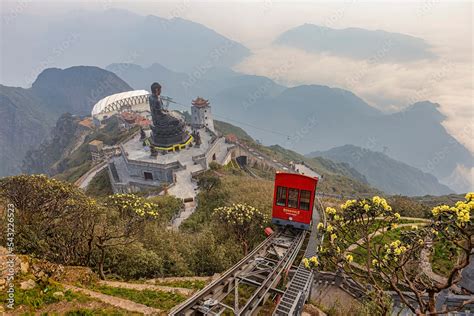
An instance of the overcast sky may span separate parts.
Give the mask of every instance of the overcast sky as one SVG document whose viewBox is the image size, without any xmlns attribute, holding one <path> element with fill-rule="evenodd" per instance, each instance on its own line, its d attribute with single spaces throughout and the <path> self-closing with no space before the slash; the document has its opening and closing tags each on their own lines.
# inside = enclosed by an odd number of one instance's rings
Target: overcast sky
<svg viewBox="0 0 474 316">
<path fill-rule="evenodd" d="M 291 68 L 279 73 L 275 80 L 288 85 L 307 84 L 321 84 L 349 89 L 373 105 L 385 110 L 394 110 L 406 106 L 414 101 L 427 99 L 441 104 L 440 110 L 449 117 L 444 124 L 447 130 L 474 152 L 474 129 L 472 49 L 472 26 L 473 10 L 471 1 L 458 2 L 433 0 L 419 1 L 379 1 L 363 2 L 355 0 L 333 1 L 275 1 L 271 0 L 255 1 L 194 1 L 189 0 L 144 2 L 104 0 L 62 1 L 19 0 L 15 1 L 2 1 L 2 14 L 8 14 L 12 12 L 43 15 L 47 16 L 78 9 L 97 10 L 120 8 L 144 15 L 150 14 L 168 18 L 177 16 L 203 24 L 228 37 L 240 42 L 252 50 L 253 55 L 234 68 L 245 73 L 275 77 L 274 71 L 283 60 L 295 60 Z M 440 58 L 435 60 L 405 63 L 388 63 L 370 64 L 363 61 L 334 56 L 305 53 L 301 50 L 270 46 L 275 37 L 287 30 L 305 23 L 311 23 L 334 28 L 359 27 L 373 30 L 378 29 L 412 35 L 425 39 Z M 364 76 L 355 84 L 350 84 L 348 79 L 362 72 Z"/>
</svg>

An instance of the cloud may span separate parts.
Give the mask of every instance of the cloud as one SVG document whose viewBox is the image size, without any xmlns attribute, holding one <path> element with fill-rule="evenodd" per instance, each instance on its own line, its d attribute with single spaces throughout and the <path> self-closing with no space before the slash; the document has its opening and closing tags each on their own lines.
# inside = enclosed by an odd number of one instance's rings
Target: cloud
<svg viewBox="0 0 474 316">
<path fill-rule="evenodd" d="M 474 168 L 468 168 L 463 165 L 458 165 L 449 177 L 445 178 L 441 182 L 445 184 L 457 192 L 474 192 Z"/>
<path fill-rule="evenodd" d="M 272 78 L 280 83 L 292 86 L 303 84 L 318 84 L 338 87 L 352 91 L 373 106 L 388 112 L 397 111 L 418 101 L 428 100 L 440 104 L 439 110 L 447 117 L 443 124 L 447 131 L 474 153 L 473 131 L 474 127 L 474 110 L 472 104 L 472 64 L 467 59 L 451 59 L 447 57 L 442 57 L 438 59 L 404 63 L 389 63 L 379 62 L 376 56 L 383 54 L 384 46 L 374 52 L 374 57 L 362 61 L 319 53 L 308 53 L 299 49 L 276 46 L 271 46 L 266 48 L 257 50 L 249 57 L 236 67 L 236 70 L 246 73 L 267 76 L 271 78 L 276 69 L 286 60 L 293 60 L 292 66 L 286 70 L 285 74 L 279 74 L 279 78 Z"/>
</svg>

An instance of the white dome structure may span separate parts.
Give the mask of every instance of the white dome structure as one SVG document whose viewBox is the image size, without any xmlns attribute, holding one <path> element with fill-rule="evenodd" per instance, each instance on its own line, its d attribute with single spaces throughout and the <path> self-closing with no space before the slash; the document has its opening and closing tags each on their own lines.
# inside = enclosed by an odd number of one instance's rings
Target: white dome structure
<svg viewBox="0 0 474 316">
<path fill-rule="evenodd" d="M 97 102 L 94 106 L 91 113 L 92 117 L 96 120 L 101 121 L 106 118 L 114 114 L 125 110 L 130 111 L 149 111 L 149 107 L 148 102 L 149 92 L 145 90 L 134 90 L 115 94 L 106 97 Z"/>
</svg>

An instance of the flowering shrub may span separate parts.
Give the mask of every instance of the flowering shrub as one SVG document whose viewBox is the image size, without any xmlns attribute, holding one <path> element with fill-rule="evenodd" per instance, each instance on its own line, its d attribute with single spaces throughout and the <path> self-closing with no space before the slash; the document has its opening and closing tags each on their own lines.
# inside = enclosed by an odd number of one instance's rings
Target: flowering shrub
<svg viewBox="0 0 474 316">
<path fill-rule="evenodd" d="M 327 207 L 325 211 L 327 224 L 319 223 L 316 228 L 325 236 L 325 245 L 319 248 L 319 260 L 310 263 L 309 259 L 302 259 L 307 268 L 332 268 L 341 269 L 356 278 L 372 285 L 373 292 L 377 293 L 375 300 L 381 306 L 381 310 L 388 310 L 387 302 L 384 298 L 384 290 L 388 287 L 397 292 L 403 303 L 414 312 L 436 312 L 435 294 L 458 282 L 460 270 L 469 264 L 471 250 L 473 246 L 473 238 L 472 211 L 474 207 L 474 193 L 468 193 L 463 201 L 459 201 L 453 206 L 441 205 L 433 208 L 431 222 L 426 225 L 404 224 L 408 229 L 394 231 L 394 235 L 386 232 L 399 228 L 401 216 L 381 197 L 375 196 L 371 199 L 349 200 L 341 204 L 339 208 Z M 432 280 L 422 272 L 422 254 L 428 241 L 452 245 L 451 253 L 455 264 L 446 281 Z M 418 299 L 415 305 L 402 293 L 408 287 Z M 423 292 L 428 294 L 429 301 L 421 299 Z M 392 240 L 386 236 L 391 235 Z"/>
<path fill-rule="evenodd" d="M 224 224 L 227 229 L 233 232 L 238 241 L 241 243 L 244 254 L 247 254 L 250 243 L 257 236 L 255 236 L 258 232 L 262 232 L 265 224 L 269 223 L 269 217 L 254 207 L 246 204 L 233 204 L 230 206 L 225 206 L 214 209 L 214 216 L 220 223 Z"/>
<path fill-rule="evenodd" d="M 154 203 L 149 202 L 146 200 L 133 194 L 116 194 L 108 196 L 104 203 L 105 207 L 112 207 L 120 209 L 121 212 L 127 213 L 133 215 L 134 213 L 140 216 L 145 217 L 151 217 L 153 218 L 159 216 L 158 210 L 158 206 Z"/>
</svg>

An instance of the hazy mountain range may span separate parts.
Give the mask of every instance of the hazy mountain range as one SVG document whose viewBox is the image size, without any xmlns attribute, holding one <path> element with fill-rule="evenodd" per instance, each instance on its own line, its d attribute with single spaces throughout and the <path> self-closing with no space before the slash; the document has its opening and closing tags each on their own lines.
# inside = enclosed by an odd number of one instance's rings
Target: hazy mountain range
<svg viewBox="0 0 474 316">
<path fill-rule="evenodd" d="M 436 195 L 443 195 L 453 193 L 451 189 L 441 183 L 432 175 L 421 171 L 404 163 L 395 160 L 380 152 L 376 152 L 363 148 L 351 145 L 346 145 L 331 149 L 327 151 L 309 153 L 308 157 L 322 157 L 327 158 L 333 161 L 346 163 L 365 176 L 369 184 L 389 194 L 399 194 L 411 196 Z"/>
<path fill-rule="evenodd" d="M 179 18 L 168 19 L 152 15 L 142 16 L 125 10 L 111 9 L 104 11 L 74 11 L 58 17 L 46 19 L 40 16 L 20 14 L 8 24 L 2 24 L 2 38 L 1 42 L 2 60 L 2 78 L 4 84 L 26 86 L 32 82 L 41 70 L 52 66 L 67 67 L 74 65 L 91 65 L 103 67 L 114 62 L 124 63 L 125 62 L 149 65 L 158 62 L 174 70 L 199 72 L 214 66 L 232 66 L 251 53 L 246 47 L 219 34 L 201 24 Z"/>
<path fill-rule="evenodd" d="M 400 62 L 434 58 L 435 56 L 430 50 L 430 46 L 422 39 L 404 34 L 388 32 L 381 30 L 369 30 L 358 28 L 335 29 L 317 25 L 309 24 L 305 24 L 289 30 L 280 35 L 274 42 L 276 44 L 299 48 L 311 53 L 327 53 L 339 56 L 349 57 L 357 59 L 368 59 L 372 62 L 401 61 Z"/>
</svg>

